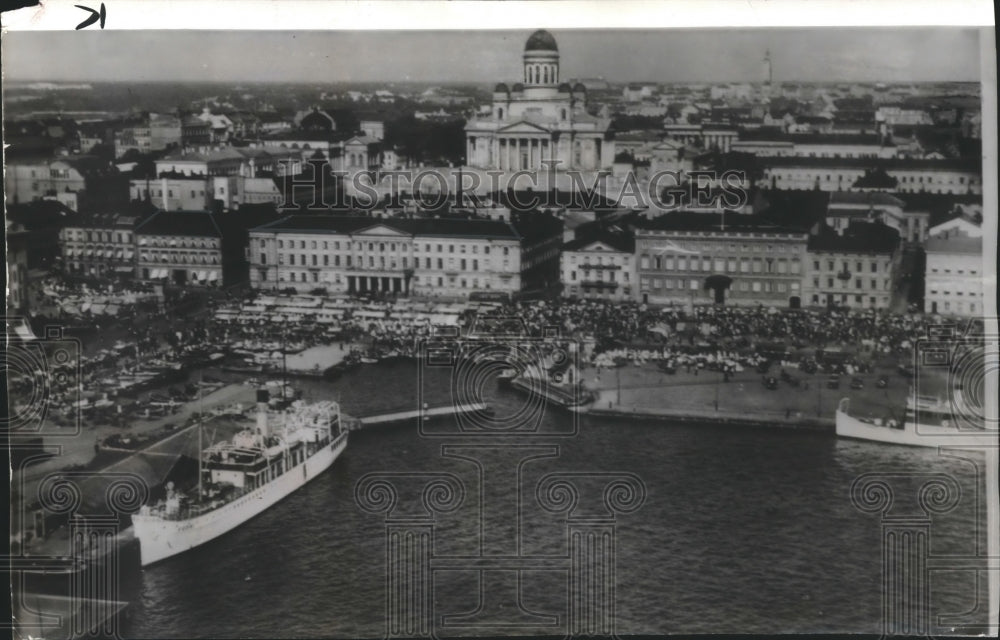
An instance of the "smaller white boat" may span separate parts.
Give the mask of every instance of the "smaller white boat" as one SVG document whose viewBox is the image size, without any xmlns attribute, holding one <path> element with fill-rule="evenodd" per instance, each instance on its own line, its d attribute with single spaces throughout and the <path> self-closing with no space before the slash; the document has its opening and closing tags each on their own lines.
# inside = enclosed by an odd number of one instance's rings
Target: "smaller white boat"
<svg viewBox="0 0 1000 640">
<path fill-rule="evenodd" d="M 836 412 L 836 436 L 894 444 L 931 447 L 948 446 L 972 446 L 997 445 L 998 432 L 973 425 L 964 420 L 955 420 L 952 405 L 937 398 L 920 396 L 907 398 L 905 417 L 902 421 L 894 419 L 863 419 L 849 414 L 849 398 L 842 399 Z"/>
</svg>

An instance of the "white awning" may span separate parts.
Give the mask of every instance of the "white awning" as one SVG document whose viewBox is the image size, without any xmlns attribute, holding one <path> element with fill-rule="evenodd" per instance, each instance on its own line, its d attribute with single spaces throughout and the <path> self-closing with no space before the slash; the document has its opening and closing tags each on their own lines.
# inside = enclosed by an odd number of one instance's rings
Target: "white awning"
<svg viewBox="0 0 1000 640">
<path fill-rule="evenodd" d="M 213 282 L 218 280 L 218 275 L 219 275 L 217 271 L 213 271 L 209 273 L 209 277 L 208 280 Z"/>
<path fill-rule="evenodd" d="M 134 252 L 132 251 L 126 251 L 125 254 L 125 258 L 128 259 L 132 259 L 134 256 Z"/>
<path fill-rule="evenodd" d="M 124 253 L 123 250 L 118 250 L 116 253 L 116 257 L 118 258 L 122 258 Z"/>
</svg>

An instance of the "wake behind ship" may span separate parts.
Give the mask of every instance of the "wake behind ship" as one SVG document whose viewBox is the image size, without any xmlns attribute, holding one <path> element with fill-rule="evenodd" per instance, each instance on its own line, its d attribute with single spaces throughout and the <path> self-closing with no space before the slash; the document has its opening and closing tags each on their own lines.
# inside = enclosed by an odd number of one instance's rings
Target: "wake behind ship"
<svg viewBox="0 0 1000 640">
<path fill-rule="evenodd" d="M 239 431 L 230 440 L 214 444 L 200 451 L 198 486 L 189 494 L 180 493 L 168 483 L 166 497 L 157 504 L 144 506 L 132 519 L 135 535 L 140 541 L 141 563 L 144 567 L 199 546 L 233 529 L 269 508 L 329 468 L 346 448 L 348 431 L 342 427 L 340 408 L 336 402 L 327 401 L 310 404 L 298 401 L 284 411 L 268 412 L 268 391 L 259 390 L 256 428 Z"/>
</svg>

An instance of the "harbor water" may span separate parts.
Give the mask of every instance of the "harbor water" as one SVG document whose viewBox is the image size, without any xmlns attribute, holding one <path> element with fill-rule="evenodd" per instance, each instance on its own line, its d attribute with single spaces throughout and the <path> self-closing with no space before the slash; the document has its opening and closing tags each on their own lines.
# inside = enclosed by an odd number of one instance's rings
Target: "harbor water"
<svg viewBox="0 0 1000 640">
<path fill-rule="evenodd" d="M 357 431 L 333 468 L 258 517 L 202 547 L 144 569 L 138 577 L 126 638 L 258 637 L 383 638 L 386 634 L 386 523 L 383 516 L 363 511 L 355 501 L 355 483 L 371 472 L 452 472 L 466 485 L 463 504 L 435 519 L 434 556 L 478 555 L 484 537 L 530 556 L 566 554 L 565 518 L 536 508 L 534 488 L 541 476 L 552 471 L 633 473 L 641 479 L 647 496 L 640 509 L 615 516 L 615 630 L 618 635 L 678 633 L 880 633 L 882 621 L 882 526 L 879 513 L 864 513 L 851 503 L 851 483 L 865 473 L 946 474 L 956 479 L 962 494 L 953 510 L 932 516 L 931 547 L 934 556 L 982 554 L 986 544 L 982 455 L 838 440 L 830 435 L 776 430 L 684 425 L 581 416 L 576 436 L 545 440 L 558 454 L 523 465 L 520 485 L 512 472 L 525 455 L 518 447 L 500 447 L 483 459 L 483 476 L 504 479 L 483 489 L 472 463 L 441 454 L 449 439 L 422 437 L 414 424 Z M 361 415 L 414 409 L 419 398 L 435 407 L 450 401 L 454 382 L 446 368 L 417 376 L 417 364 L 406 361 L 363 367 L 336 380 L 296 380 L 307 399 L 339 399 L 346 413 Z M 974 633 L 985 620 L 985 594 L 977 590 L 975 571 L 934 571 L 929 586 L 932 614 L 956 614 L 949 627 L 933 627 L 934 633 Z M 524 571 L 521 597 L 524 608 L 566 621 L 566 572 Z M 435 576 L 432 602 L 435 617 L 476 610 L 478 585 L 474 572 L 446 571 Z M 483 398 L 501 415 L 515 412 L 526 400 L 518 391 L 485 384 Z M 895 509 L 916 509 L 916 485 L 899 485 Z M 480 635 L 538 635 L 539 630 L 496 627 L 481 627 Z M 574 418 L 553 407 L 543 417 L 546 426 L 562 427 Z M 537 444 L 527 437 L 516 444 Z"/>
</svg>

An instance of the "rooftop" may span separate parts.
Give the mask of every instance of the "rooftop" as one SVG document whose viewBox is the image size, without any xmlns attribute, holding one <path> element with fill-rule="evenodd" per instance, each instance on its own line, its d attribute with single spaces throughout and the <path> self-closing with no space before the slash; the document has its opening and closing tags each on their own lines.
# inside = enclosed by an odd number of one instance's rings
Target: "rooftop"
<svg viewBox="0 0 1000 640">
<path fill-rule="evenodd" d="M 508 240 L 519 240 L 520 236 L 511 224 L 503 221 L 464 219 L 438 219 L 428 218 L 416 219 L 374 218 L 367 216 L 329 215 L 292 215 L 250 230 L 258 232 L 327 234 L 331 233 L 354 234 L 377 227 L 383 227 L 402 234 L 415 237 L 460 237 Z"/>
<path fill-rule="evenodd" d="M 640 219 L 636 223 L 637 229 L 648 231 L 694 231 L 717 232 L 745 232 L 804 235 L 802 230 L 790 227 L 780 226 L 759 215 L 743 214 L 728 212 L 723 214 L 680 211 L 665 214 L 651 220 Z"/>
<path fill-rule="evenodd" d="M 221 232 L 211 212 L 203 211 L 177 210 L 175 211 L 160 211 L 138 226 L 136 230 L 137 234 L 148 235 L 221 237 Z"/>
<path fill-rule="evenodd" d="M 892 253 L 899 246 L 899 233 L 894 229 L 882 223 L 866 222 L 854 222 L 840 235 L 831 229 L 824 227 L 819 234 L 810 238 L 808 244 L 808 251 L 839 253 L 862 253 L 867 254 Z"/>
<path fill-rule="evenodd" d="M 982 237 L 970 237 L 966 235 L 951 235 L 949 236 L 941 236 L 929 238 L 925 244 L 925 251 L 928 253 L 957 253 L 982 255 L 983 251 L 983 242 Z"/>
</svg>

